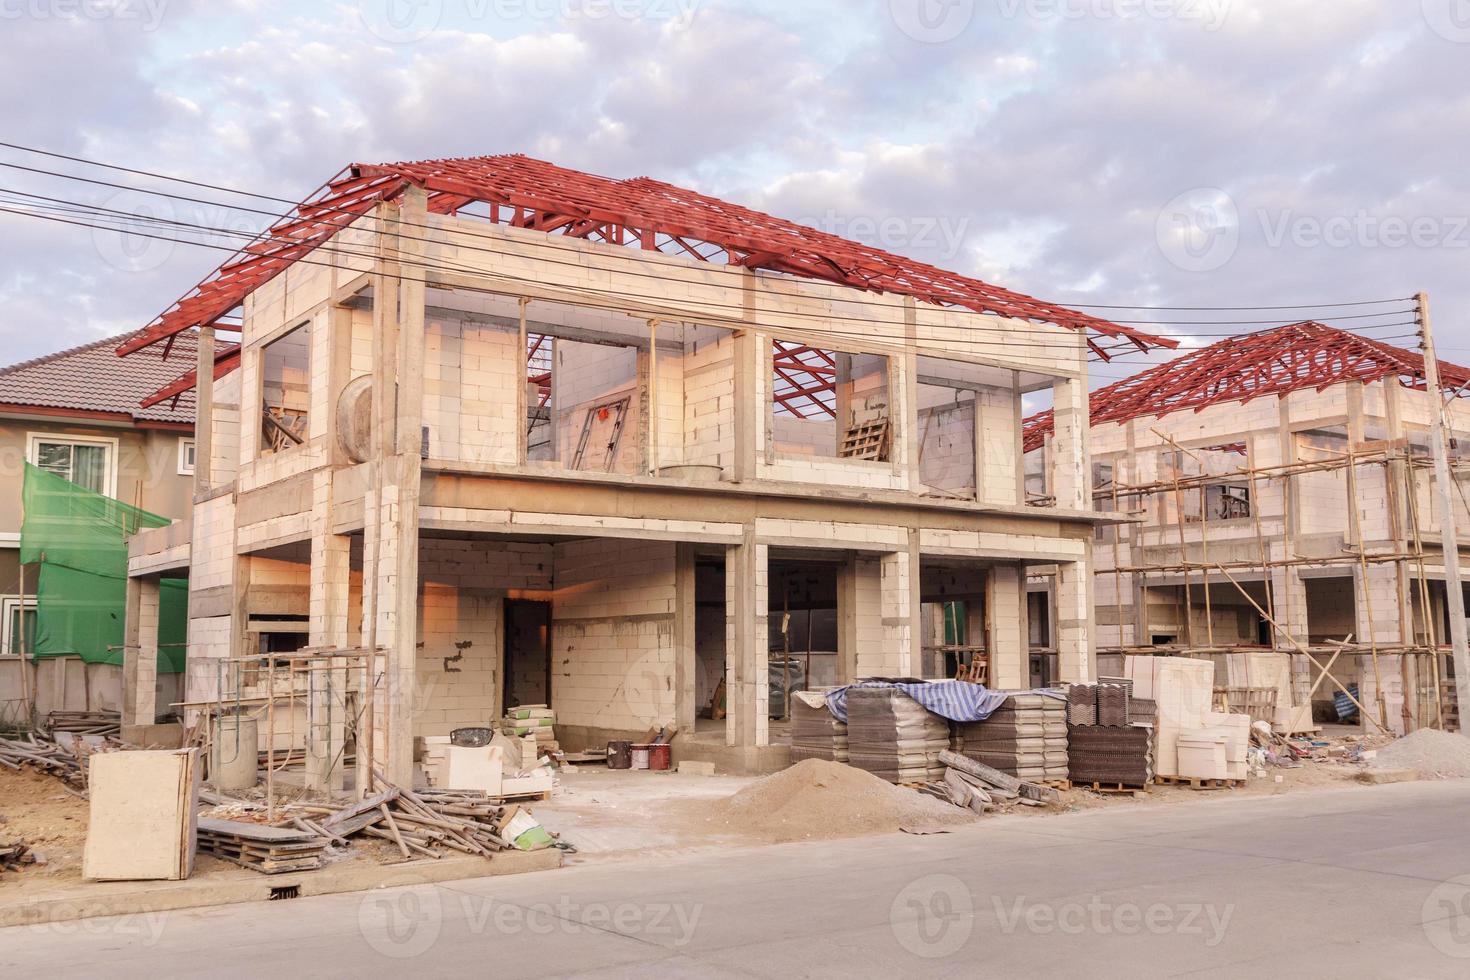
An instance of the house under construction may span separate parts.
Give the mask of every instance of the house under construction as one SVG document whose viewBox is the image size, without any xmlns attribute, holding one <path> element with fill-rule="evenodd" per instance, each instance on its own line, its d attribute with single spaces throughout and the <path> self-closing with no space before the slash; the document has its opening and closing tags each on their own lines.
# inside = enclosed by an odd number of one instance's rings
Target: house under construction
<svg viewBox="0 0 1470 980">
<path fill-rule="evenodd" d="M 1088 355 L 1156 347 L 1160 339 L 654 180 L 608 180 L 516 156 L 349 167 L 120 350 L 123 355 L 200 329 L 200 368 L 152 396 L 162 402 L 198 386 L 198 476 L 192 519 L 132 539 L 125 725 L 148 725 L 175 708 L 155 699 L 157 579 L 186 575 L 189 585 L 186 721 L 242 707 L 267 714 L 274 746 L 300 752 L 319 786 L 340 781 L 345 753 L 354 751 L 361 790 L 375 771 L 404 786 L 411 781 L 413 737 L 492 723 L 509 704 L 551 704 L 565 748 L 677 725 L 676 755 L 757 769 L 780 764 L 780 693 L 794 674 L 815 685 L 871 676 L 952 676 L 963 666 L 999 688 L 1029 687 L 1025 578 L 1032 567 L 1055 568 L 1056 681 L 1091 678 L 1091 555 L 1096 524 L 1087 465 Z M 1025 505 L 1021 397 L 1044 390 L 1055 405 L 1046 508 Z M 232 310 L 243 317 L 239 347 L 213 347 L 215 326 Z"/>
<path fill-rule="evenodd" d="M 1095 507 L 1139 517 L 1142 523 L 1098 527 L 1094 543 L 1099 670 L 1107 674 L 1116 654 L 1150 652 L 1216 659 L 1216 688 L 1246 684 L 1250 652 L 1276 650 L 1291 656 L 1293 698 L 1300 708 L 1292 727 L 1309 728 L 1308 701 L 1319 721 L 1335 717 L 1334 699 L 1344 687 L 1361 701 L 1369 729 L 1407 730 L 1456 724 L 1438 490 L 1432 470 L 1429 436 L 1436 396 L 1427 389 L 1422 355 L 1314 322 L 1305 322 L 1218 343 L 1091 393 L 1091 464 Z M 1466 527 L 1470 416 L 1457 412 L 1453 397 L 1447 411 L 1456 526 Z M 1026 450 L 1038 473 L 1058 452 L 1050 413 L 1026 419 Z M 1459 395 L 1470 382 L 1470 370 L 1440 361 L 1443 388 Z"/>
</svg>

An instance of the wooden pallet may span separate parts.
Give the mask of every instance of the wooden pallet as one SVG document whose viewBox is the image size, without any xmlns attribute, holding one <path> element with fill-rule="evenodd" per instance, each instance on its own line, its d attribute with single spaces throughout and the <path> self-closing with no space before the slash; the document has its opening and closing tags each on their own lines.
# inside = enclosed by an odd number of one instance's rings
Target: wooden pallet
<svg viewBox="0 0 1470 980">
<path fill-rule="evenodd" d="M 312 833 L 235 821 L 200 818 L 197 845 L 200 851 L 266 874 L 318 869 L 322 866 L 327 840 Z"/>
<path fill-rule="evenodd" d="M 888 418 L 881 418 L 857 424 L 846 430 L 838 455 L 843 458 L 874 460 L 885 460 L 888 455 L 890 427 Z"/>
<path fill-rule="evenodd" d="M 1229 789 L 1244 785 L 1245 780 L 1233 779 L 1220 779 L 1193 777 L 1181 777 L 1157 775 L 1154 782 L 1161 785 L 1172 785 L 1183 786 L 1197 790 L 1212 790 Z"/>
<path fill-rule="evenodd" d="M 487 796 L 488 801 L 496 805 L 504 805 L 510 803 L 535 802 L 549 802 L 552 797 L 552 790 L 542 791 L 492 795 Z"/>
<path fill-rule="evenodd" d="M 1129 786 L 1119 783 L 1092 782 L 1090 783 L 1078 783 L 1073 785 L 1101 794 L 1122 794 L 1131 796 L 1148 792 L 1148 787 L 1139 787 Z"/>
</svg>

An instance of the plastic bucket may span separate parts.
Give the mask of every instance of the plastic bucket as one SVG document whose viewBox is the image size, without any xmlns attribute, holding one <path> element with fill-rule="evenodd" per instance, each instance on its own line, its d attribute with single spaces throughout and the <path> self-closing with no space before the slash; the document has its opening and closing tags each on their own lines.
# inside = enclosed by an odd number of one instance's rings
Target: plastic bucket
<svg viewBox="0 0 1470 980">
<path fill-rule="evenodd" d="M 650 766 L 650 750 L 652 746 L 648 744 L 638 744 L 632 746 L 632 768 L 635 770 L 647 770 Z"/>
<path fill-rule="evenodd" d="M 649 769 L 655 771 L 668 771 L 671 767 L 671 746 L 667 743 L 661 743 L 648 745 L 649 757 Z"/>
<path fill-rule="evenodd" d="M 607 747 L 607 761 L 609 769 L 626 770 L 632 768 L 632 750 L 631 743 L 627 741 L 609 741 Z"/>
</svg>

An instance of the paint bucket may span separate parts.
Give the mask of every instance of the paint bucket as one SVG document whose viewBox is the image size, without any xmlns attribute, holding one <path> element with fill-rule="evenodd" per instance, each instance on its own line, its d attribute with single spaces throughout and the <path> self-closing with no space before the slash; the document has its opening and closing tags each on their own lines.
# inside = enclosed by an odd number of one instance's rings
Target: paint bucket
<svg viewBox="0 0 1470 980">
<path fill-rule="evenodd" d="M 607 745 L 607 756 L 608 768 L 616 770 L 626 770 L 631 768 L 632 763 L 631 759 L 632 751 L 631 743 L 627 741 L 609 741 Z"/>
<path fill-rule="evenodd" d="M 632 746 L 632 768 L 635 770 L 648 770 L 650 765 L 649 757 L 652 746 L 648 744 L 637 744 Z"/>
<path fill-rule="evenodd" d="M 649 769 L 653 771 L 668 771 L 671 767 L 671 746 L 667 743 L 657 743 L 648 745 L 649 755 Z"/>
</svg>

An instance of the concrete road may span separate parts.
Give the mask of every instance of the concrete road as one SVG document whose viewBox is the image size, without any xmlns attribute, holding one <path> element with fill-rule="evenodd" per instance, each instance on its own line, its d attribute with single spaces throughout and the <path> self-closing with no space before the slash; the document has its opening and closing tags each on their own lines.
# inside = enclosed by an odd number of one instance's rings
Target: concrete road
<svg viewBox="0 0 1470 980">
<path fill-rule="evenodd" d="M 1470 977 L 1470 781 L 1451 781 L 1111 809 L 1047 818 L 995 818 L 959 832 L 744 849 L 635 863 L 595 863 L 542 874 L 0 930 L 0 977 L 232 977 L 577 976 L 867 976 L 1302 977 Z"/>
</svg>

